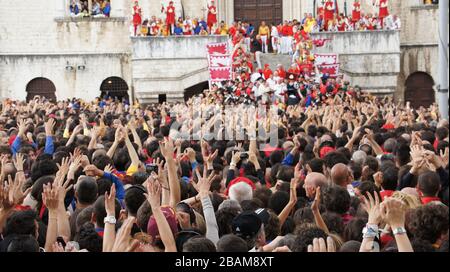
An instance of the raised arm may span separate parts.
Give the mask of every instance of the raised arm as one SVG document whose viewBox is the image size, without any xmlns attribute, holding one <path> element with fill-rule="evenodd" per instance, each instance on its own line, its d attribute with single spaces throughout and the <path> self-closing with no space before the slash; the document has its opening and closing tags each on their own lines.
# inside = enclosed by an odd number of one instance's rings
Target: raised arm
<svg viewBox="0 0 450 272">
<path fill-rule="evenodd" d="M 172 231 L 168 222 L 161 209 L 160 203 L 161 193 L 161 187 L 160 183 L 156 181 L 152 176 L 147 181 L 147 188 L 148 194 L 146 194 L 147 199 L 151 207 L 159 232 L 162 241 L 165 247 L 165 252 L 176 252 L 177 250 L 174 237 Z"/>
<path fill-rule="evenodd" d="M 103 252 L 111 252 L 113 248 L 116 235 L 115 228 L 115 224 L 112 224 L 112 222 L 105 222 L 104 232 L 103 239 Z M 109 218 L 115 218 L 115 202 L 116 198 L 115 199 L 116 192 L 114 183 L 111 187 L 110 193 L 106 192 L 105 195 L 105 203 L 106 217 Z"/>
<path fill-rule="evenodd" d="M 166 161 L 168 172 L 168 177 L 170 189 L 170 200 L 169 202 L 171 207 L 175 208 L 177 204 L 181 201 L 180 184 L 178 179 L 177 172 L 176 163 L 174 157 L 174 145 L 172 140 L 167 139 L 163 142 L 160 142 L 161 153 L 164 157 Z"/>
</svg>

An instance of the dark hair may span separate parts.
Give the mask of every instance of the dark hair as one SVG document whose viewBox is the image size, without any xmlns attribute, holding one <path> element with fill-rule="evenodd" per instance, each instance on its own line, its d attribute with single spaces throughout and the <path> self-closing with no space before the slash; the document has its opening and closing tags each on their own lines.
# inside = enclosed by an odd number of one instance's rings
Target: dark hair
<svg viewBox="0 0 450 272">
<path fill-rule="evenodd" d="M 328 187 L 324 189 L 322 193 L 323 195 L 323 202 L 327 210 L 328 211 L 337 213 L 342 215 L 349 211 L 351 199 L 349 194 L 347 190 L 341 187 L 337 186 L 332 186 L 334 187 Z"/>
<path fill-rule="evenodd" d="M 292 249 L 293 252 L 307 252 L 308 245 L 313 244 L 313 240 L 316 238 L 322 238 L 326 240 L 327 236 L 327 234 L 321 229 L 317 227 L 313 227 L 307 226 L 303 228 L 300 228 L 297 232 L 297 236 L 295 240 L 295 243 Z"/>
<path fill-rule="evenodd" d="M 228 234 L 223 236 L 222 236 L 217 243 L 217 252 L 235 252 L 239 253 L 248 252 L 247 245 L 246 241 L 239 237 L 233 234 Z"/>
<path fill-rule="evenodd" d="M 85 204 L 93 204 L 95 201 L 97 197 L 98 193 L 98 187 L 96 182 L 94 178 L 90 177 L 84 177 L 80 179 L 76 185 L 76 191 L 77 199 L 80 203 Z"/>
<path fill-rule="evenodd" d="M 83 225 L 82 225 L 78 234 L 75 240 L 79 243 L 80 249 L 85 249 L 89 251 L 90 252 L 102 252 L 103 238 L 96 232 L 95 227 L 92 223 L 88 222 Z"/>
<path fill-rule="evenodd" d="M 12 238 L 8 246 L 6 251 L 9 252 L 39 252 L 40 248 L 39 249 L 39 244 L 35 237 L 31 235 L 17 235 L 13 238 Z"/>
<path fill-rule="evenodd" d="M 361 246 L 361 242 L 357 241 L 348 241 L 344 243 L 339 250 L 339 252 L 356 253 L 360 251 Z"/>
<path fill-rule="evenodd" d="M 343 164 L 347 165 L 349 162 L 349 161 L 345 156 L 345 155 L 339 152 L 334 151 L 332 152 L 327 153 L 323 159 L 327 168 L 331 169 L 334 165 L 342 163 Z"/>
<path fill-rule="evenodd" d="M 126 209 L 129 215 L 136 216 L 138 210 L 142 204 L 142 203 L 146 201 L 146 198 L 144 194 L 146 192 L 145 188 L 141 185 L 134 185 L 126 190 L 125 195 L 124 201 Z"/>
<path fill-rule="evenodd" d="M 232 233 L 232 229 L 231 224 L 232 220 L 238 215 L 240 211 L 238 209 L 234 208 L 225 208 L 218 210 L 216 213 L 216 219 L 219 231 L 219 237 L 224 236 L 222 235 L 230 234 Z"/>
<path fill-rule="evenodd" d="M 314 215 L 311 208 L 309 207 L 306 207 L 298 209 L 294 214 L 293 219 L 293 222 L 294 220 L 296 226 L 303 225 L 301 224 L 308 223 L 314 223 Z"/>
<path fill-rule="evenodd" d="M 317 158 L 315 158 L 307 162 L 307 165 L 309 165 L 311 169 L 312 172 L 323 173 L 323 170 L 324 160 Z"/>
<path fill-rule="evenodd" d="M 426 172 L 421 174 L 418 178 L 418 189 L 422 192 L 425 197 L 432 197 L 436 196 L 440 189 L 440 177 L 437 173 L 429 171 Z"/>
<path fill-rule="evenodd" d="M 102 194 L 95 202 L 93 206 L 93 212 L 95 216 L 97 226 L 101 228 L 104 228 L 104 219 L 107 215 L 105 207 L 105 198 Z M 121 208 L 120 203 L 116 198 L 115 201 L 115 218 L 118 219 L 119 217 Z"/>
<path fill-rule="evenodd" d="M 413 239 L 411 243 L 413 250 L 413 252 L 434 252 L 436 251 L 433 246 L 433 244 L 428 241 L 423 240 L 419 239 Z"/>
<path fill-rule="evenodd" d="M 382 188 L 385 190 L 396 190 L 398 183 L 398 175 L 399 169 L 392 167 L 388 167 L 382 172 L 383 176 L 382 181 Z"/>
<path fill-rule="evenodd" d="M 265 236 L 267 241 L 271 241 L 273 240 L 280 235 L 280 221 L 277 215 L 273 212 L 269 210 L 268 212 L 270 216 L 267 224 L 264 224 Z"/>
<path fill-rule="evenodd" d="M 148 201 L 144 201 L 140 207 L 137 212 L 136 219 L 136 223 L 139 228 L 144 232 L 146 232 L 148 224 L 148 222 L 152 214 L 152 210 L 150 205 Z"/>
<path fill-rule="evenodd" d="M 408 225 L 408 228 L 413 235 L 415 239 L 419 239 L 428 241 L 434 244 L 440 238 L 442 234 L 446 233 L 449 229 L 449 212 L 448 207 L 443 205 L 433 204 L 427 204 L 416 209 L 412 211 Z"/>
<path fill-rule="evenodd" d="M 272 191 L 269 189 L 265 187 L 261 187 L 263 188 L 256 189 L 253 193 L 253 197 L 260 200 L 261 201 L 263 206 L 262 208 L 267 208 L 268 206 L 269 201 L 272 194 Z"/>
<path fill-rule="evenodd" d="M 344 222 L 341 215 L 331 212 L 326 212 L 322 214 L 322 217 L 324 221 L 330 232 L 340 235 L 343 233 L 344 227 Z"/>
<path fill-rule="evenodd" d="M 289 201 L 289 193 L 282 191 L 277 191 L 270 197 L 269 201 L 268 208 L 272 209 L 277 215 L 280 214 Z"/>
<path fill-rule="evenodd" d="M 183 245 L 183 252 L 216 252 L 216 248 L 213 242 L 210 240 L 206 238 L 201 236 L 196 236 L 198 237 L 193 237 L 187 240 Z"/>
<path fill-rule="evenodd" d="M 442 141 L 449 136 L 449 132 L 448 128 L 444 127 L 438 127 L 435 132 L 436 136 L 439 141 Z"/>
<path fill-rule="evenodd" d="M 345 226 L 343 235 L 344 241 L 352 241 L 350 240 L 362 242 L 363 238 L 362 231 L 365 226 L 367 222 L 367 220 L 365 219 L 356 217 L 349 221 L 346 226 Z"/>
<path fill-rule="evenodd" d="M 240 204 L 243 211 L 254 211 L 260 208 L 263 208 L 262 202 L 258 199 L 255 199 L 255 198 L 251 200 L 242 200 Z"/>
<path fill-rule="evenodd" d="M 10 216 L 8 218 L 5 227 L 4 232 L 4 236 L 15 235 L 29 235 L 36 236 L 36 230 L 37 230 L 36 226 L 37 216 L 36 212 L 31 210 L 26 211 L 19 211 L 15 212 Z"/>
</svg>

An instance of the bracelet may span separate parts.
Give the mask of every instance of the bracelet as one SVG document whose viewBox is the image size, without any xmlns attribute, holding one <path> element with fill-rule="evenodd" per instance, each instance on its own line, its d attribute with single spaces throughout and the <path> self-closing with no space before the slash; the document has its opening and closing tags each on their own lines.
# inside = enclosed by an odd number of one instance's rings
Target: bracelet
<svg viewBox="0 0 450 272">
<path fill-rule="evenodd" d="M 17 170 L 16 173 L 25 172 L 22 170 Z"/>
</svg>

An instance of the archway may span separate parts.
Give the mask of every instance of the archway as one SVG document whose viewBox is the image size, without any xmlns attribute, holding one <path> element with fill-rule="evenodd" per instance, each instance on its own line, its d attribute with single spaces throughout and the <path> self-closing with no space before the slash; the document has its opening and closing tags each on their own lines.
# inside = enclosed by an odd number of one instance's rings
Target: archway
<svg viewBox="0 0 450 272">
<path fill-rule="evenodd" d="M 415 72 L 408 77 L 405 84 L 405 102 L 409 102 L 413 108 L 418 108 L 421 106 L 425 107 L 429 107 L 431 104 L 435 103 L 435 92 L 433 88 L 434 84 L 435 84 L 433 79 L 428 73 L 422 72 Z"/>
<path fill-rule="evenodd" d="M 186 89 L 185 88 L 184 94 L 184 98 L 186 102 L 189 98 L 190 98 L 196 95 L 203 93 L 203 91 L 209 89 L 209 85 L 208 81 L 204 81 L 197 84 Z"/>
<path fill-rule="evenodd" d="M 109 77 L 103 81 L 100 87 L 101 95 L 102 98 L 107 97 L 116 98 L 120 100 L 125 99 L 129 100 L 129 96 L 128 92 L 129 88 L 127 83 L 126 82 L 126 81 L 119 77 Z"/>
<path fill-rule="evenodd" d="M 36 96 L 39 96 L 44 97 L 53 102 L 56 102 L 56 90 L 55 86 L 52 81 L 46 78 L 40 77 L 32 79 L 27 85 L 26 88 L 27 95 L 26 100 L 27 102 L 31 100 Z"/>
</svg>

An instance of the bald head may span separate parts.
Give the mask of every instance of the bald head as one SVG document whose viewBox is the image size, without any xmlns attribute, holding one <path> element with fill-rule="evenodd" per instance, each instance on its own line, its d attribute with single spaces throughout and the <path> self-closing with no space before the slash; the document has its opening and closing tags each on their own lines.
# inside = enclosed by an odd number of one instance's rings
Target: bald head
<svg viewBox="0 0 450 272">
<path fill-rule="evenodd" d="M 348 184 L 352 182 L 351 174 L 348 168 L 345 164 L 339 163 L 341 164 L 337 164 L 332 168 L 331 173 L 331 178 L 333 183 L 339 186 L 346 188 Z"/>
<path fill-rule="evenodd" d="M 306 176 L 304 186 L 305 192 L 306 190 L 307 197 L 312 198 L 315 196 L 315 189 L 318 187 L 322 187 L 327 185 L 327 179 L 324 174 L 313 172 Z"/>
</svg>

